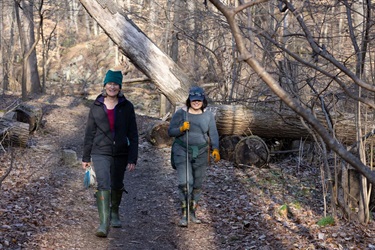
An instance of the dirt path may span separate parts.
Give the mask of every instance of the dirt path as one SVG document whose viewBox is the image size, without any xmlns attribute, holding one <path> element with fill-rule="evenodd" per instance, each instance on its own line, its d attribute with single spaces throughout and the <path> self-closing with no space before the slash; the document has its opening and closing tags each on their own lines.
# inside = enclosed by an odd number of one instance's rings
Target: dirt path
<svg viewBox="0 0 375 250">
<path fill-rule="evenodd" d="M 71 221 L 77 220 L 83 222 L 79 224 L 78 230 L 58 244 L 71 249 L 183 249 L 218 249 L 212 240 L 202 239 L 211 228 L 203 224 L 199 226 L 192 225 L 187 229 L 180 228 L 175 224 L 178 220 L 179 216 L 176 200 L 174 171 L 169 166 L 167 160 L 159 156 L 166 154 L 158 149 L 140 146 L 140 154 L 147 155 L 151 158 L 145 157 L 139 162 L 137 171 L 126 173 L 125 183 L 128 194 L 124 194 L 124 198 L 120 209 L 123 223 L 123 227 L 119 229 L 111 229 L 108 238 L 99 238 L 94 235 L 98 219 L 95 201 L 93 197 L 94 190 L 84 190 L 80 187 L 75 185 L 79 190 L 79 199 L 75 201 L 73 197 L 71 198 L 75 203 L 76 211 L 82 212 L 81 209 L 87 209 L 84 213 L 71 214 Z M 81 179 L 77 174 L 75 182 L 80 183 Z"/>
<path fill-rule="evenodd" d="M 244 169 L 235 168 L 230 162 L 222 161 L 215 165 L 210 165 L 198 214 L 204 223 L 198 225 L 190 224 L 189 228 L 178 228 L 179 213 L 176 175 L 169 162 L 170 148 L 160 149 L 151 146 L 144 138 L 146 127 L 155 119 L 144 116 L 137 116 L 140 133 L 140 156 L 136 171 L 125 174 L 125 186 L 128 192 L 124 197 L 120 209 L 123 222 L 123 228 L 111 230 L 108 238 L 98 238 L 94 234 L 98 221 L 98 215 L 94 197 L 94 189 L 83 189 L 83 172 L 78 161 L 75 166 L 65 166 L 61 161 L 61 151 L 65 148 L 75 150 L 80 158 L 84 130 L 88 108 L 84 100 L 78 98 L 66 97 L 55 98 L 45 96 L 37 101 L 43 105 L 45 124 L 31 139 L 29 148 L 16 150 L 14 168 L 0 189 L 0 249 L 80 249 L 84 250 L 105 249 L 164 249 L 169 250 L 262 249 L 375 249 L 374 221 L 367 225 L 359 225 L 337 219 L 333 226 L 319 227 L 316 222 L 323 217 L 322 193 L 320 183 L 319 170 L 304 162 L 296 169 L 296 161 L 292 157 L 263 169 L 252 167 Z M 10 164 L 11 152 L 0 155 L 0 174 L 4 173 L 4 167 Z M 287 204 L 290 210 L 287 214 L 280 213 L 280 208 Z"/>
</svg>

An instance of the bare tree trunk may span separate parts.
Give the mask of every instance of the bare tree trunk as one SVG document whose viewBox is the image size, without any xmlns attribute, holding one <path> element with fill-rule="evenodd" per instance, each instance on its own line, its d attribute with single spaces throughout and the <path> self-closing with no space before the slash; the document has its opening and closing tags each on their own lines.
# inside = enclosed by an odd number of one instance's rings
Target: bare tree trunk
<svg viewBox="0 0 375 250">
<path fill-rule="evenodd" d="M 363 0 L 360 1 L 353 3 L 353 23 L 350 27 L 353 33 L 354 37 L 352 35 L 352 38 L 356 53 L 356 74 L 360 79 L 364 78 L 364 67 L 366 59 L 366 55 L 368 39 L 368 24 L 366 24 L 366 20 L 370 20 L 371 11 L 365 12 L 364 10 L 371 8 L 365 4 Z M 369 200 L 368 196 L 369 190 L 368 184 L 366 179 L 361 176 L 357 179 L 360 192 L 358 199 L 359 207 L 358 214 L 359 221 L 367 223 L 370 219 L 369 212 L 370 214 L 368 200 Z M 361 103 L 357 101 L 356 111 L 357 139 L 363 137 L 363 132 L 364 131 L 362 124 L 363 122 L 361 116 L 362 108 L 363 108 Z M 365 147 L 364 142 L 361 141 L 357 148 L 357 152 L 361 160 L 366 164 L 366 160 Z M 361 97 L 362 91 L 360 86 L 356 85 L 359 97 Z M 348 17 L 351 13 L 349 8 L 347 8 L 348 12 Z"/>
<path fill-rule="evenodd" d="M 169 54 L 173 61 L 177 63 L 178 61 L 178 41 L 177 37 L 178 33 L 174 28 L 174 24 L 179 22 L 180 16 L 180 9 L 181 1 L 179 0 L 174 1 L 168 0 L 167 5 L 167 13 L 172 13 L 172 16 L 168 16 L 170 17 L 167 19 L 172 21 L 168 21 L 166 31 L 165 38 L 166 36 L 165 42 L 165 46 L 164 51 L 168 51 Z M 161 93 L 160 96 L 160 117 L 166 116 L 165 115 L 169 112 L 167 111 L 172 111 L 171 109 L 171 105 L 170 103 L 163 93 Z M 173 11 L 171 11 L 172 7 L 172 3 L 173 5 Z M 173 34 L 172 31 L 171 33 L 173 27 Z M 170 43 L 167 41 L 171 41 Z"/>
<path fill-rule="evenodd" d="M 4 41 L 4 36 L 5 34 L 4 29 L 5 25 L 4 20 L 4 15 L 6 12 L 5 5 L 3 1 L 1 1 L 0 4 L 0 12 L 1 10 L 0 19 L 0 34 L 4 34 L 0 36 L 0 40 L 1 56 L 2 54 L 1 61 L 1 68 L 0 73 L 2 73 L 2 84 L 3 92 L 8 89 L 9 82 L 8 75 L 9 70 L 8 65 L 8 60 L 6 54 L 8 54 L 6 48 L 7 47 L 8 48 Z"/>
<path fill-rule="evenodd" d="M 35 47 L 38 42 L 39 38 L 39 26 L 38 28 L 37 33 L 38 39 L 35 38 L 35 34 L 34 15 L 34 9 L 35 7 L 34 0 L 30 0 L 28 1 L 24 1 L 23 4 L 24 11 L 23 12 L 26 17 L 24 20 L 24 27 L 27 27 L 29 34 L 26 38 L 26 51 L 28 51 L 25 59 L 28 63 L 26 70 L 27 74 L 27 81 L 26 85 L 30 87 L 30 93 L 41 93 L 41 89 L 40 80 L 38 69 L 38 63 L 36 55 L 36 51 Z M 41 3 L 40 9 L 43 3 Z"/>
<path fill-rule="evenodd" d="M 45 23 L 42 21 L 46 18 L 44 15 L 41 11 L 41 9 L 39 9 L 39 17 L 41 21 L 40 33 L 42 44 L 42 81 L 41 83 L 42 93 L 46 93 L 46 88 L 47 70 L 50 60 L 49 53 L 51 49 L 51 43 L 57 31 L 57 27 L 59 20 L 58 16 L 59 15 L 55 16 L 54 12 L 51 16 L 47 17 L 48 18 L 55 21 L 55 23 L 49 34 L 45 34 L 45 30 L 42 24 Z"/>
<path fill-rule="evenodd" d="M 91 24 L 90 22 L 91 20 L 89 15 L 85 13 L 84 15 L 85 21 L 85 27 L 88 40 L 89 39 L 91 39 Z"/>
<path fill-rule="evenodd" d="M 19 77 L 20 78 L 21 74 L 16 74 L 15 76 L 14 72 L 16 72 L 19 65 L 19 61 L 17 59 L 16 63 L 12 63 L 11 58 L 15 58 L 16 48 L 16 46 L 14 46 L 15 42 L 15 32 L 18 27 L 17 23 L 16 12 L 14 6 L 15 5 L 10 4 L 9 9 L 10 7 L 10 18 L 9 16 L 10 21 L 9 26 L 10 24 L 10 35 L 9 33 L 10 40 L 9 38 L 8 53 L 7 57 L 8 59 L 8 64 L 7 66 L 9 70 L 8 73 L 9 84 L 8 89 L 16 89 L 21 87 L 20 81 Z"/>
<path fill-rule="evenodd" d="M 21 22 L 19 11 L 19 6 L 17 1 L 15 1 L 15 7 L 17 23 L 18 28 L 19 32 L 22 56 L 22 76 L 21 80 L 22 92 L 22 99 L 25 101 L 27 98 L 27 87 L 28 83 L 34 83 L 30 86 L 32 93 L 37 93 L 41 92 L 40 82 L 39 78 L 39 74 L 37 68 L 37 62 L 35 48 L 37 43 L 39 39 L 39 30 L 38 33 L 38 39 L 35 40 L 34 33 L 34 26 L 33 21 L 29 19 L 34 15 L 27 12 L 28 11 L 32 11 L 33 2 L 29 4 L 31 5 L 23 4 L 23 6 L 25 9 L 25 13 L 28 17 L 24 19 L 27 20 L 29 25 L 29 29 L 31 29 L 30 33 L 29 42 L 27 41 Z M 28 72 L 30 77 L 28 78 L 27 76 Z M 34 42 L 31 44 L 29 43 Z"/>
<path fill-rule="evenodd" d="M 20 42 L 21 48 L 22 58 L 24 59 L 25 57 L 25 43 L 26 43 L 24 34 L 21 23 L 19 11 L 19 6 L 17 1 L 16 0 L 14 1 L 15 13 L 17 22 L 17 26 L 19 31 Z M 21 82 L 22 95 L 22 99 L 25 100 L 27 99 L 27 95 L 26 76 L 26 68 L 27 64 L 23 61 L 22 65 Z"/>
<path fill-rule="evenodd" d="M 80 29 L 78 25 L 78 10 L 79 6 L 78 1 L 74 0 L 70 0 L 72 1 L 69 1 L 70 9 L 70 21 L 72 22 L 72 26 L 75 28 L 75 32 L 77 35 L 80 31 Z"/>
</svg>

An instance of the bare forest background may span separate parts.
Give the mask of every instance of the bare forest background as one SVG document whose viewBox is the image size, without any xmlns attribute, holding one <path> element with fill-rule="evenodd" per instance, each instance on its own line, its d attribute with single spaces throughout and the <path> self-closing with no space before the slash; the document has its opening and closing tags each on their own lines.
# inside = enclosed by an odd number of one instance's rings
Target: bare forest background
<svg viewBox="0 0 375 250">
<path fill-rule="evenodd" d="M 270 139 L 292 139 L 300 141 L 299 148 L 303 148 L 306 141 L 313 141 L 318 157 L 313 159 L 316 167 L 321 169 L 324 192 L 324 198 L 330 201 L 328 214 L 335 216 L 337 207 L 341 207 L 348 218 L 367 223 L 370 219 L 373 206 L 371 202 L 372 186 L 375 182 L 373 167 L 374 100 L 375 52 L 374 8 L 372 1 L 360 0 L 278 1 L 274 0 L 238 1 L 131 0 L 119 1 L 46 1 L 2 0 L 0 4 L 0 42 L 1 52 L 0 78 L 2 95 L 19 95 L 24 102 L 40 94 L 65 95 L 81 95 L 89 98 L 100 91 L 103 77 L 107 70 L 116 66 L 125 72 L 125 82 L 141 86 L 143 93 L 155 95 L 157 106 L 151 105 L 140 111 L 155 117 L 163 117 L 184 99 L 190 86 L 199 85 L 205 88 L 211 104 L 217 106 L 218 114 L 218 121 L 231 125 L 227 130 L 221 129 L 221 135 L 248 135 L 253 134 Z M 165 69 L 157 68 L 157 59 L 165 54 L 173 63 Z M 130 24 L 135 30 L 124 30 L 118 23 Z M 246 123 L 245 129 L 236 130 L 237 123 Z M 135 47 L 126 46 L 129 41 L 136 43 Z M 171 71 L 173 76 L 166 75 L 162 70 Z M 281 126 L 276 123 L 277 119 L 282 120 Z M 148 51 L 142 50 L 146 44 Z"/>
</svg>

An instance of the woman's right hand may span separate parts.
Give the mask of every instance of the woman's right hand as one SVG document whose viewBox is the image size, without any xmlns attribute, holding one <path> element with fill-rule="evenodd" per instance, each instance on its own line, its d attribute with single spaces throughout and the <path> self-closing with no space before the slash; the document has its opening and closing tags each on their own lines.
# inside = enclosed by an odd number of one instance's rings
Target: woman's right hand
<svg viewBox="0 0 375 250">
<path fill-rule="evenodd" d="M 85 170 L 90 167 L 90 162 L 82 162 L 82 168 Z"/>
<path fill-rule="evenodd" d="M 187 121 L 186 120 L 180 128 L 180 132 L 183 132 L 190 129 L 190 123 Z"/>
</svg>

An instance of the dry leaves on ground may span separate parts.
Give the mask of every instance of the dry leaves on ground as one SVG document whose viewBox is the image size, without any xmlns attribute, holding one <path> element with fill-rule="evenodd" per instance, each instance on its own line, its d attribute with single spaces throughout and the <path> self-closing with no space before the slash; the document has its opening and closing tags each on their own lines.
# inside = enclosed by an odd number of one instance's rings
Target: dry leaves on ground
<svg viewBox="0 0 375 250">
<path fill-rule="evenodd" d="M 209 167 L 198 214 L 204 223 L 198 225 L 190 224 L 188 228 L 181 228 L 177 226 L 179 215 L 176 174 L 170 165 L 170 148 L 155 148 L 145 140 L 145 128 L 156 119 L 145 116 L 137 116 L 140 130 L 140 154 L 137 170 L 131 173 L 126 173 L 125 184 L 128 193 L 124 198 L 121 207 L 121 212 L 124 224 L 122 229 L 112 229 L 108 238 L 103 239 L 95 237 L 93 233 L 97 225 L 98 217 L 93 196 L 94 189 L 83 189 L 83 173 L 78 164 L 74 166 L 64 166 L 61 160 L 61 151 L 65 148 L 74 149 L 80 156 L 82 143 L 82 136 L 88 109 L 85 101 L 78 98 L 68 97 L 54 98 L 44 96 L 38 100 L 44 105 L 45 125 L 33 135 L 27 148 L 14 148 L 15 165 L 12 171 L 2 184 L 0 192 L 0 249 L 375 249 L 374 224 L 360 225 L 337 219 L 334 226 L 319 227 L 316 222 L 324 216 L 319 170 L 308 164 L 304 164 L 297 168 L 293 156 L 271 164 L 266 168 L 247 167 L 241 168 L 234 167 L 231 162 L 222 161 Z M 1 153 L 0 176 L 11 161 L 11 150 Z"/>
</svg>

